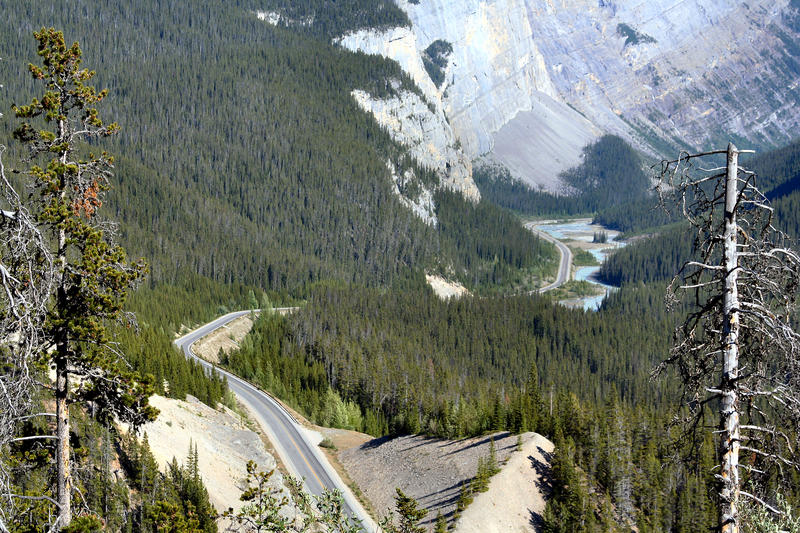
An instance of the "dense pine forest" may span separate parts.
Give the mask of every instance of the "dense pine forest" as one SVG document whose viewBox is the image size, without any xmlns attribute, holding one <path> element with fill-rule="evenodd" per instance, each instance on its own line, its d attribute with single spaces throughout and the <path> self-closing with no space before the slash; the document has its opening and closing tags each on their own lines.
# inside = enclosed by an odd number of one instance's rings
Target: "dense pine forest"
<svg viewBox="0 0 800 533">
<path fill-rule="evenodd" d="M 397 90 L 385 80 L 399 80 L 401 89 L 418 90 L 395 63 L 376 57 L 350 53 L 316 36 L 272 26 L 258 19 L 250 3 L 158 4 L 143 0 L 124 7 L 101 2 L 76 8 L 69 1 L 50 6 L 22 1 L 2 5 L 4 61 L 0 62 L 0 79 L 9 80 L 5 89 L 6 107 L 32 93 L 25 66 L 36 56 L 30 33 L 41 25 L 58 25 L 68 37 L 86 43 L 84 52 L 98 73 L 97 83 L 110 89 L 106 111 L 120 123 L 122 135 L 107 148 L 115 154 L 117 179 L 107 215 L 121 223 L 122 241 L 131 255 L 148 257 L 154 282 L 177 283 L 187 270 L 218 281 L 256 284 L 270 290 L 293 290 L 326 278 L 385 286 L 416 268 L 451 270 L 467 284 L 482 277 L 488 261 L 477 251 L 460 245 L 449 235 L 428 226 L 402 206 L 391 190 L 387 158 L 400 170 L 416 165 L 350 97 L 351 89 L 364 89 L 378 98 Z M 454 197 L 438 210 L 466 211 L 466 202 Z M 425 169 L 415 168 L 418 178 L 433 183 L 438 179 Z M 102 23 L 87 25 L 85 20 L 114 21 L 115 31 L 106 32 Z M 522 232 L 514 219 L 504 219 L 508 231 Z M 3 116 L 3 129 L 10 132 L 13 116 Z M 390 23 L 398 9 L 382 11 Z"/>
<path fill-rule="evenodd" d="M 688 438 L 670 423 L 680 407 L 676 377 L 652 381 L 652 368 L 668 354 L 674 328 L 687 309 L 665 310 L 664 287 L 690 253 L 691 237 L 676 216 L 657 209 L 644 159 L 618 137 L 606 135 L 585 149 L 583 163 L 562 176 L 572 195 L 553 195 L 526 188 L 502 169 L 479 168 L 474 175 L 484 200 L 476 204 L 442 188 L 435 193 L 437 225 L 427 225 L 402 205 L 393 188 L 386 161 L 401 169 L 412 168 L 422 184 L 436 188 L 438 177 L 412 160 L 349 96 L 357 88 L 381 98 L 402 89 L 420 92 L 395 62 L 339 49 L 330 40 L 350 30 L 410 24 L 393 2 L 248 0 L 183 2 L 37 2 L 10 0 L 0 5 L 0 112 L 5 165 L 18 168 L 22 149 L 10 141 L 15 124 L 10 105 L 27 101 L 36 92 L 26 66 L 37 58 L 31 32 L 45 25 L 63 29 L 68 41 L 80 40 L 87 66 L 97 70 L 96 85 L 110 88 L 102 113 L 121 123 L 121 134 L 102 145 L 116 156 L 114 186 L 102 215 L 120 223 L 120 239 L 131 257 L 146 257 L 151 273 L 126 304 L 138 316 L 138 326 L 112 330 L 133 369 L 152 377 L 154 392 L 178 398 L 191 394 L 210 405 L 231 401 L 224 378 L 206 375 L 171 346 L 176 334 L 231 310 L 298 304 L 300 310 L 286 317 L 263 312 L 240 349 L 222 357 L 224 366 L 271 392 L 319 424 L 358 430 L 377 436 L 419 433 L 453 439 L 496 431 L 539 431 L 553 440 L 552 494 L 542 526 L 544 531 L 701 531 L 715 528 L 717 487 L 711 467 L 717 452 L 712 438 L 700 432 Z M 157 473 L 147 444 L 115 432 L 85 410 L 75 409 L 76 486 L 87 496 L 85 506 L 102 518 L 108 531 L 216 531 L 206 491 L 197 475 L 197 450 L 187 450 L 185 465 L 173 464 L 166 473 Z M 604 263 L 601 279 L 620 286 L 596 313 L 567 308 L 544 296 L 526 294 L 556 270 L 555 248 L 524 230 L 517 216 L 593 215 L 596 222 L 629 234 L 644 234 Z M 743 162 L 758 172 L 774 206 L 776 225 L 800 238 L 800 144 Z M 28 494 L 46 493 L 52 480 L 50 447 L 22 440 L 8 451 L 18 468 L 14 481 Z M 442 302 L 425 284 L 424 273 L 437 273 L 466 285 L 475 295 Z M 46 505 L 34 499 L 14 531 L 38 531 L 46 519 Z M 800 503 L 800 478 L 789 469 L 771 481 L 793 505 Z M 109 458 L 117 456 L 128 482 L 114 478 Z M 278 12 L 277 27 L 257 18 L 256 12 Z M 42 430 L 32 421 L 19 431 L 22 438 Z"/>
<path fill-rule="evenodd" d="M 288 317 L 268 316 L 261 319 L 242 349 L 226 357 L 229 367 L 292 401 L 312 417 L 325 421 L 329 387 L 345 400 L 357 404 L 364 416 L 363 425 L 354 427 L 376 435 L 422 432 L 449 438 L 478 435 L 490 430 L 509 429 L 516 431 L 531 426 L 519 412 L 519 397 L 534 366 L 544 388 L 574 394 L 590 405 L 602 403 L 612 389 L 620 399 L 631 403 L 648 394 L 660 399 L 667 394 L 664 383 L 655 391 L 648 381 L 649 372 L 666 346 L 671 321 L 654 304 L 650 321 L 637 320 L 635 330 L 629 326 L 639 296 L 625 293 L 625 301 L 600 313 L 585 313 L 555 305 L 546 297 L 513 296 L 492 298 L 465 298 L 444 303 L 428 289 L 391 291 L 351 287 L 321 287 L 313 292 L 304 308 Z"/>
</svg>

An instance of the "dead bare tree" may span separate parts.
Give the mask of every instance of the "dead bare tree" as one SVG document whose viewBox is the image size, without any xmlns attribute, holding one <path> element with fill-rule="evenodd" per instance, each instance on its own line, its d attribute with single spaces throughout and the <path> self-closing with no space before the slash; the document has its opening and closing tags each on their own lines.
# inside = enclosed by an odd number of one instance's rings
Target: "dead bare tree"
<svg viewBox="0 0 800 533">
<path fill-rule="evenodd" d="M 719 520 L 722 532 L 739 532 L 738 502 L 744 496 L 777 513 L 763 494 L 742 491 L 743 476 L 755 482 L 773 472 L 798 467 L 797 447 L 800 424 L 800 338 L 791 325 L 800 278 L 800 256 L 790 247 L 789 239 L 772 225 L 772 211 L 765 196 L 755 187 L 755 174 L 738 166 L 739 150 L 731 143 L 726 150 L 691 154 L 684 152 L 675 160 L 662 162 L 658 190 L 664 207 L 679 205 L 694 230 L 694 257 L 684 264 L 668 289 L 668 304 L 672 306 L 688 295 L 694 308 L 676 330 L 674 344 L 669 357 L 656 370 L 657 375 L 673 365 L 684 383 L 683 398 L 689 414 L 681 421 L 696 429 L 703 426 L 703 412 L 710 406 L 718 415 L 718 428 L 714 433 L 718 440 Z M 726 166 L 707 169 L 696 167 L 698 162 L 723 155 L 727 157 Z"/>
<path fill-rule="evenodd" d="M 19 422 L 37 416 L 56 416 L 51 413 L 33 413 L 31 395 L 37 378 L 34 366 L 36 356 L 46 349 L 47 340 L 43 330 L 48 304 L 54 281 L 53 260 L 39 229 L 6 175 L 2 157 L 5 147 L 0 146 L 0 531 L 4 531 L 6 522 L 16 499 L 11 486 L 9 468 L 5 461 L 7 446 L 14 441 L 15 428 Z"/>
</svg>

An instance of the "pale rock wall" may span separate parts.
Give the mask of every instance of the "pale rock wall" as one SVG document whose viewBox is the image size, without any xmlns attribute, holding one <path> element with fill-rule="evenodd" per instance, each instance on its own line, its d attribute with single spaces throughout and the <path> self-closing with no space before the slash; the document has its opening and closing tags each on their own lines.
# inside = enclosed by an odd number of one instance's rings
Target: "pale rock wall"
<svg viewBox="0 0 800 533">
<path fill-rule="evenodd" d="M 362 30 L 344 35 L 337 40 L 338 44 L 350 50 L 359 51 L 371 55 L 378 55 L 394 59 L 415 82 L 422 90 L 428 100 L 440 107 L 439 91 L 431 80 L 424 68 L 420 53 L 431 43 L 420 46 L 417 36 L 411 28 L 403 27 L 381 30 Z"/>
<path fill-rule="evenodd" d="M 527 0 L 527 17 L 531 20 L 539 50 L 547 59 L 548 71 L 561 99 L 582 112 L 604 131 L 621 134 L 652 155 L 664 150 L 660 141 L 680 140 L 697 149 L 717 136 L 735 134 L 762 144 L 779 144 L 790 138 L 799 120 L 793 111 L 797 90 L 790 87 L 799 81 L 795 72 L 788 80 L 776 64 L 785 48 L 775 34 L 788 1 L 759 0 L 748 2 L 731 2 L 727 0 L 571 1 Z M 656 41 L 628 45 L 616 29 L 622 22 Z"/>
<path fill-rule="evenodd" d="M 796 52 L 782 40 L 797 43 L 798 35 L 787 17 L 792 12 L 787 0 L 647 0 L 424 0 L 416 4 L 398 0 L 398 5 L 407 12 L 413 26 L 377 32 L 365 30 L 341 37 L 340 43 L 347 48 L 393 58 L 413 78 L 437 111 L 441 109 L 469 159 L 488 153 L 530 183 L 558 190 L 557 173 L 580 162 L 581 147 L 606 132 L 621 135 L 649 156 L 672 155 L 679 143 L 698 149 L 734 136 L 761 147 L 777 146 L 793 138 L 800 125 L 800 94 Z M 444 84 L 437 90 L 426 74 L 419 54 L 437 38 L 453 44 Z M 617 31 L 621 23 L 654 40 L 630 44 Z"/>
<path fill-rule="evenodd" d="M 382 55 L 396 60 L 422 90 L 427 101 L 445 112 L 442 119 L 453 132 L 468 160 L 489 152 L 495 147 L 495 135 L 515 117 L 524 114 L 519 125 L 505 130 L 503 138 L 511 140 L 492 157 L 506 166 L 518 177 L 551 189 L 559 189 L 557 174 L 578 162 L 582 147 L 597 138 L 602 132 L 583 117 L 560 100 L 548 73 L 545 58 L 539 51 L 533 38 L 533 29 L 526 15 L 525 0 L 501 0 L 490 2 L 475 0 L 456 2 L 436 0 L 413 4 L 401 0 L 397 3 L 407 12 L 412 22 L 412 28 L 396 28 L 382 31 L 362 30 L 342 37 L 338 42 L 348 49 Z M 430 79 L 421 62 L 421 52 L 439 38 L 453 45 L 444 82 L 438 90 Z M 548 142 L 541 147 L 518 134 L 525 131 L 534 131 Z M 537 151 L 537 164 L 530 164 L 531 154 Z M 545 116 L 531 111 L 546 110 Z M 555 114 L 559 121 L 551 121 Z"/>
<path fill-rule="evenodd" d="M 461 1 L 435 0 L 411 4 L 402 0 L 398 4 L 408 13 L 421 50 L 438 38 L 452 43 L 451 68 L 441 95 L 444 109 L 466 152 L 472 157 L 491 151 L 493 144 L 492 135 L 520 111 L 531 110 L 531 94 L 538 92 L 555 97 L 557 93 L 547 71 L 545 57 L 540 52 L 534 37 L 531 21 L 525 15 L 525 0 L 467 0 Z"/>
<path fill-rule="evenodd" d="M 411 155 L 421 164 L 435 171 L 443 185 L 462 192 L 466 197 L 476 200 L 481 196 L 472 179 L 472 163 L 457 147 L 457 142 L 454 134 L 441 110 L 431 110 L 418 94 L 402 90 L 398 96 L 384 99 L 378 99 L 361 90 L 355 90 L 351 93 L 359 106 L 373 115 L 380 126 L 386 128 L 394 140 L 407 147 Z"/>
</svg>

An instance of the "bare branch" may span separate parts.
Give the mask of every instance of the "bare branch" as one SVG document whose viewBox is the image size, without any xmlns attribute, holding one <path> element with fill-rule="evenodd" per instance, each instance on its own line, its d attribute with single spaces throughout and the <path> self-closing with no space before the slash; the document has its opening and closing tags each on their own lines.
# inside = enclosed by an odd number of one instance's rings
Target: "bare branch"
<svg viewBox="0 0 800 533">
<path fill-rule="evenodd" d="M 753 500 L 771 512 L 778 515 L 784 515 L 785 513 L 781 511 L 770 505 L 766 502 L 760 498 L 752 494 L 745 491 L 740 491 L 740 495 L 747 497 Z"/>
<path fill-rule="evenodd" d="M 9 494 L 10 497 L 17 499 L 23 500 L 42 501 L 47 501 L 57 506 L 59 505 L 53 498 L 43 495 L 37 496 L 33 496 L 14 494 Z"/>
<path fill-rule="evenodd" d="M 36 440 L 57 440 L 57 437 L 53 435 L 39 435 L 35 436 L 32 436 L 13 438 L 8 441 L 10 443 L 23 441 Z"/>
</svg>

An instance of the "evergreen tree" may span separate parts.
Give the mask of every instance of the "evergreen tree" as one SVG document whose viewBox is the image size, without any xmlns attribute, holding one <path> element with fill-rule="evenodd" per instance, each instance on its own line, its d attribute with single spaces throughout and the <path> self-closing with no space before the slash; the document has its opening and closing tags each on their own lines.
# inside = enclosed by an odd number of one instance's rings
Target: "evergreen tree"
<svg viewBox="0 0 800 533">
<path fill-rule="evenodd" d="M 60 527 L 68 527 L 72 520 L 72 487 L 69 405 L 78 402 L 92 402 L 100 416 L 107 420 L 116 417 L 136 425 L 154 417 L 155 411 L 147 405 L 151 383 L 126 368 L 119 353 L 113 347 L 106 324 L 120 318 L 127 290 L 146 272 L 143 263 L 128 264 L 124 250 L 114 243 L 108 225 L 97 219 L 97 212 L 109 187 L 113 158 L 104 151 L 97 156 L 95 143 L 90 147 L 78 145 L 81 139 L 98 140 L 116 133 L 119 126 L 102 122 L 95 106 L 107 96 L 107 90 L 99 91 L 88 84 L 95 72 L 80 68 L 81 51 L 77 43 L 67 48 L 62 32 L 44 28 L 35 34 L 43 66 L 29 65 L 32 77 L 44 85 L 44 94 L 27 105 L 14 106 L 14 113 L 23 120 L 13 136 L 28 147 L 29 168 L 23 173 L 30 195 L 27 208 L 37 219 L 39 229 L 51 245 L 56 289 L 44 329 L 55 350 L 44 355 L 44 362 L 55 369 L 56 439 L 56 476 L 58 513 L 57 522 Z M 74 378 L 81 386 L 70 386 Z"/>
<path fill-rule="evenodd" d="M 272 485 L 270 481 L 275 472 L 274 470 L 264 471 L 259 471 L 255 462 L 248 460 L 247 469 L 247 487 L 240 497 L 241 501 L 246 502 L 238 512 L 234 513 L 231 508 L 222 515 L 228 517 L 240 525 L 257 532 L 288 531 L 290 526 L 290 521 L 281 513 L 281 509 L 289 503 L 288 497 Z"/>
<path fill-rule="evenodd" d="M 197 519 L 191 515 L 188 517 L 182 512 L 179 504 L 166 501 L 159 501 L 147 510 L 146 516 L 146 520 L 152 524 L 156 532 L 161 533 L 196 533 L 203 531 Z"/>
<path fill-rule="evenodd" d="M 406 495 L 400 488 L 396 488 L 396 495 L 395 499 L 396 507 L 396 511 L 399 516 L 399 525 L 395 526 L 391 521 L 386 521 L 382 524 L 387 533 L 426 533 L 426 528 L 418 524 L 429 512 L 425 509 L 420 509 L 417 501 L 413 498 Z"/>
</svg>

